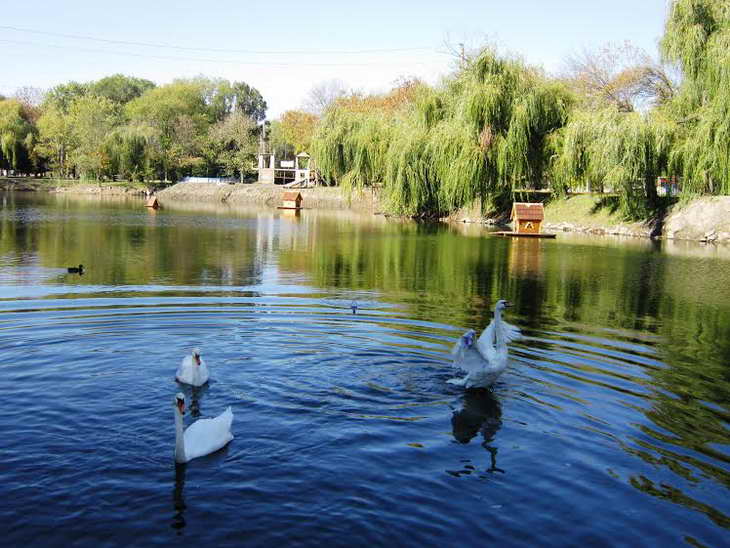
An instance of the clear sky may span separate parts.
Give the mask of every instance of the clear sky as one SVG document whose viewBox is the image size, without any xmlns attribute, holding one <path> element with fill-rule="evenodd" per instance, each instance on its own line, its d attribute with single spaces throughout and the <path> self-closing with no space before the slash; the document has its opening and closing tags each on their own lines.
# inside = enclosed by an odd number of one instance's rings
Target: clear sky
<svg viewBox="0 0 730 548">
<path fill-rule="evenodd" d="M 260 90 L 269 105 L 268 118 L 275 118 L 285 110 L 300 107 L 312 86 L 325 80 L 340 79 L 349 87 L 373 92 L 386 89 L 401 76 L 418 76 L 432 83 L 449 70 L 455 60 L 446 51 L 445 42 L 475 44 L 487 37 L 498 45 L 551 72 L 559 71 L 565 58 L 574 51 L 627 40 L 655 55 L 667 12 L 668 0 L 405 0 L 265 2 L 245 0 L 127 0 L 113 3 L 102 0 L 70 0 L 34 3 L 0 0 L 1 93 L 8 95 L 23 85 L 45 88 L 72 80 L 87 81 L 118 73 L 147 78 L 161 85 L 179 77 L 203 75 L 247 82 Z"/>
</svg>

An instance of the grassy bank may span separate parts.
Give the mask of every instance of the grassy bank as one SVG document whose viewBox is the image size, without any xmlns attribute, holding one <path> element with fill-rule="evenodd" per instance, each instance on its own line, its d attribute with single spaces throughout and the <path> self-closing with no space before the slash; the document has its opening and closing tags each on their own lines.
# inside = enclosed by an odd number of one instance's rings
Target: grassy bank
<svg viewBox="0 0 730 548">
<path fill-rule="evenodd" d="M 630 224 L 641 224 L 639 223 L 627 223 L 619 210 L 617 198 L 612 196 L 574 195 L 548 202 L 545 207 L 546 221 L 550 223 L 569 223 L 589 227 L 603 227 Z"/>
</svg>

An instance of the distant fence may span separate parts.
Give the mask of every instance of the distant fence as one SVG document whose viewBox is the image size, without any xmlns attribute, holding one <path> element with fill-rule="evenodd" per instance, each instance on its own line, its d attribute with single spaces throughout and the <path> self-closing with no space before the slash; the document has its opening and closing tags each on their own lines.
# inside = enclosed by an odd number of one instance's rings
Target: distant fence
<svg viewBox="0 0 730 548">
<path fill-rule="evenodd" d="M 228 177 L 185 177 L 180 180 L 180 182 L 191 183 L 237 183 L 239 179 Z"/>
</svg>

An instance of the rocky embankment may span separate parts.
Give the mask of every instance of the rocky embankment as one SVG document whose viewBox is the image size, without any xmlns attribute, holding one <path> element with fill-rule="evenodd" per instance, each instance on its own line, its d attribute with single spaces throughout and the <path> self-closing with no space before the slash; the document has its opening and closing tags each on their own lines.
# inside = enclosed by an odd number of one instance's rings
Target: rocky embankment
<svg viewBox="0 0 730 548">
<path fill-rule="evenodd" d="M 572 214 L 564 214 L 562 204 L 554 206 L 550 204 L 546 209 L 546 221 L 544 225 L 547 230 L 558 231 L 577 231 L 600 235 L 605 234 L 613 235 L 664 239 L 730 243 L 730 197 L 716 197 L 698 198 L 688 202 L 681 202 L 674 205 L 669 209 L 664 217 L 633 223 L 622 222 L 614 216 L 596 213 L 594 207 L 581 211 L 580 203 L 575 203 L 576 209 Z M 591 220 L 591 214 L 597 218 Z"/>
<path fill-rule="evenodd" d="M 163 206 L 166 201 L 196 201 L 219 202 L 236 205 L 259 205 L 271 207 L 276 207 L 281 204 L 283 193 L 289 190 L 294 190 L 301 193 L 303 200 L 301 205 L 305 208 L 328 209 L 345 209 L 350 208 L 362 211 L 375 211 L 377 207 L 377 196 L 370 190 L 349 196 L 336 187 L 319 187 L 299 189 L 287 189 L 276 185 L 261 183 L 247 184 L 209 183 L 179 183 L 156 193 Z"/>
<path fill-rule="evenodd" d="M 666 238 L 671 239 L 694 240 L 709 242 L 730 242 L 730 197 L 707 197 L 696 199 L 689 203 L 675 205 L 664 220 L 662 235 Z"/>
</svg>

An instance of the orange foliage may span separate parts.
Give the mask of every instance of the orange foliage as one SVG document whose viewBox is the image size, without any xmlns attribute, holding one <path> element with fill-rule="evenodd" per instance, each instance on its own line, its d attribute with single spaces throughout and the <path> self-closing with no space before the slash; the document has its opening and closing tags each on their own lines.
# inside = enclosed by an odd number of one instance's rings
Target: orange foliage
<svg viewBox="0 0 730 548">
<path fill-rule="evenodd" d="M 319 120 L 317 116 L 307 112 L 291 110 L 283 113 L 280 120 L 282 133 L 285 141 L 293 145 L 297 152 L 307 151 L 311 144 L 311 138 L 314 133 L 316 124 Z"/>
<path fill-rule="evenodd" d="M 403 79 L 397 82 L 395 87 L 386 93 L 382 94 L 364 95 L 356 93 L 337 99 L 335 102 L 336 107 L 345 109 L 354 112 L 360 112 L 364 113 L 376 110 L 388 113 L 393 113 L 401 109 L 415 100 L 417 90 L 422 84 L 421 80 L 415 79 Z"/>
</svg>

